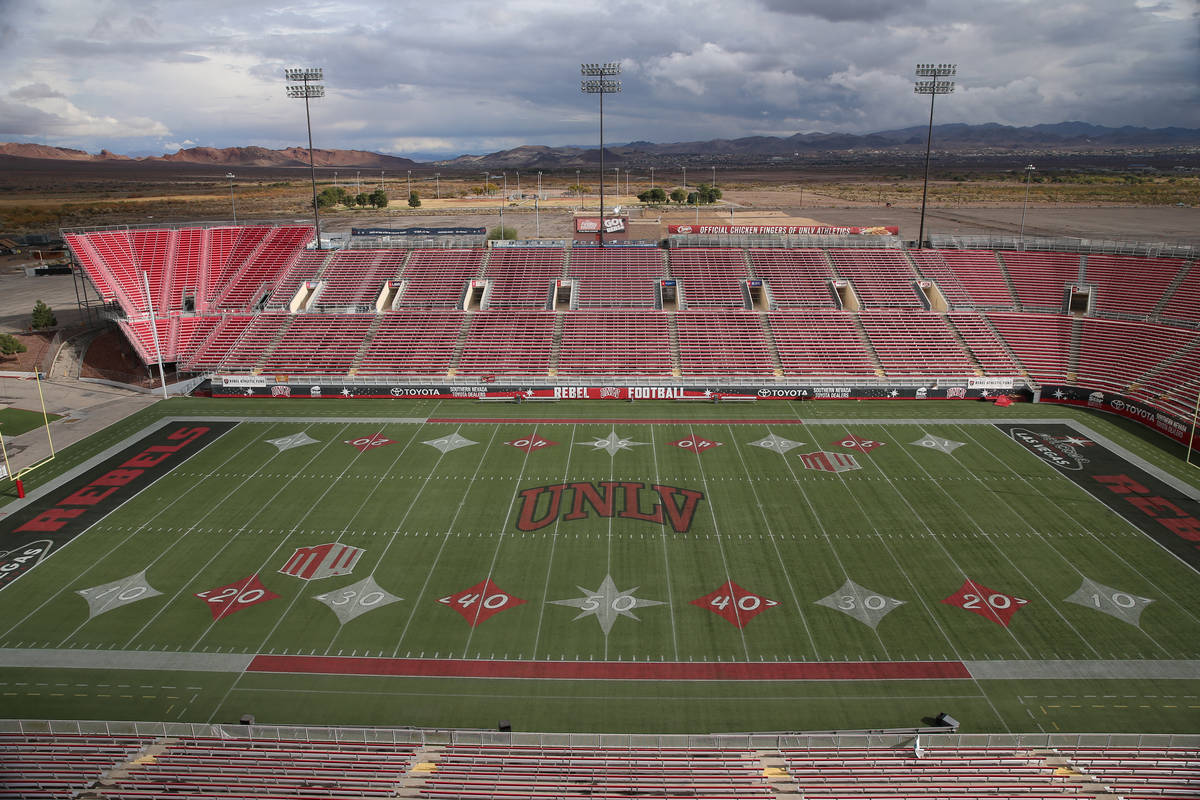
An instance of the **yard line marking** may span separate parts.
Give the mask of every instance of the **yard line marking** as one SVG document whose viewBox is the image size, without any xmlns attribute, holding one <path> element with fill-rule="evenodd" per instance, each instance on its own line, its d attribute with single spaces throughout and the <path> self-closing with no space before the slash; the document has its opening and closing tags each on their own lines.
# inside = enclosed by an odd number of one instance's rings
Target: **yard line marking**
<svg viewBox="0 0 1200 800">
<path fill-rule="evenodd" d="M 786 565 L 775 534 L 771 525 L 765 509 L 762 505 L 760 496 L 752 481 L 748 484 L 768 532 L 771 544 L 781 568 L 790 593 L 798 611 L 806 634 L 813 652 L 814 659 L 819 659 L 819 653 L 815 639 L 800 599 L 791 576 L 791 572 Z M 750 471 L 739 443 L 732 427 L 728 427 L 729 433 L 743 470 L 749 478 Z M 818 524 L 824 532 L 823 525 L 817 517 Z M 884 653 L 887 654 L 887 649 L 884 645 Z"/>
<path fill-rule="evenodd" d="M 940 482 L 933 480 L 933 484 L 945 497 L 951 501 L 979 532 L 984 540 L 1011 565 L 1026 583 L 1071 630 L 1096 657 L 1101 657 L 1100 653 L 1066 617 L 1061 611 L 1055 602 L 1051 601 L 1039 587 L 1013 560 L 1006 551 L 997 544 L 978 523 L 975 515 L 968 513 L 959 502 Z M 908 448 L 901 448 L 902 452 L 927 476 L 932 477 L 926 468 Z M 950 451 L 952 462 L 965 472 L 969 472 L 957 455 Z M 1014 509 L 998 494 L 994 493 L 997 499 L 1002 500 L 1016 514 Z M 1032 525 L 1029 525 L 1031 532 L 1036 533 Z M 987 609 L 991 610 L 991 604 L 985 604 Z M 1013 631 L 1013 638 L 1016 639 L 1016 635 Z"/>
<path fill-rule="evenodd" d="M 276 492 L 245 520 L 245 524 L 217 548 L 209 559 L 187 579 L 180 582 L 180 587 L 162 607 L 149 618 L 126 642 L 124 647 L 128 647 L 134 641 L 187 591 L 209 565 L 213 563 L 249 526 L 251 522 L 270 507 L 272 502 L 288 488 L 289 484 L 285 481 Z M 245 487 L 236 484 L 218 503 L 211 505 L 207 511 L 199 517 L 193 528 L 197 527 L 200 521 L 212 514 L 234 493 Z M 306 467 L 322 454 L 336 441 L 336 436 L 316 451 L 304 465 Z M 205 630 L 191 646 L 195 648 L 218 620 L 214 618 Z M 273 462 L 278 452 L 265 462 L 263 466 Z M 305 432 L 311 429 L 311 425 L 305 428 Z M 349 426 L 343 425 L 341 431 Z"/>
<path fill-rule="evenodd" d="M 696 448 L 695 456 L 705 494 L 708 501 L 705 505 L 709 508 L 713 524 L 723 568 L 728 582 L 732 583 L 734 579 L 730 571 L 719 524 L 716 516 L 714 504 L 711 499 L 711 493 L 703 465 L 700 461 L 701 455 L 698 448 Z M 750 660 L 750 653 L 743 625 L 738 623 L 737 627 L 746 660 Z M 741 623 L 741 610 L 737 602 L 732 602 L 735 618 Z M 694 443 L 697 439 L 693 425 L 689 424 L 688 428 L 690 438 Z M 664 503 L 669 501 L 664 498 Z"/>
<path fill-rule="evenodd" d="M 505 534 L 518 493 L 514 492 L 511 497 L 499 530 L 499 535 L 485 579 L 485 585 L 491 582 L 499 555 L 505 539 Z M 474 622 L 470 625 L 463 649 L 463 658 L 465 658 L 477 626 L 479 615 L 483 612 L 484 605 L 481 598 L 476 606 Z M 528 464 L 533 448 L 531 447 L 525 450 L 518 476 L 518 484 L 520 483 Z M 538 433 L 536 422 L 530 435 L 531 440 L 537 437 Z M 498 431 L 500 425 L 494 427 L 493 439 Z M 481 465 L 484 459 L 480 457 L 479 464 Z"/>
<path fill-rule="evenodd" d="M 930 607 L 924 595 L 917 587 L 908 571 L 904 569 L 895 553 L 881 534 L 864 507 L 860 498 L 848 486 L 843 473 L 835 473 L 872 529 L 877 540 L 886 551 L 922 608 L 946 641 L 956 659 L 962 660 L 962 655 L 955 644 Z M 1013 732 L 977 679 L 972 678 L 977 688 L 1006 732 Z M 920 518 L 904 496 L 877 464 L 877 471 L 888 483 L 916 518 Z M 848 429 L 844 423 L 842 429 L 849 434 Z M 926 530 L 928 534 L 932 533 L 926 524 Z M 797 413 L 793 406 L 793 413 Z"/>
<path fill-rule="evenodd" d="M 340 543 L 349 530 L 354 521 L 381 487 L 387 471 L 382 471 L 376 482 L 375 486 L 367 493 L 347 520 L 341 531 L 336 534 L 335 544 Z M 313 504 L 301 520 L 307 519 L 324 498 L 367 451 L 363 450 L 351 458 L 342 473 L 329 481 L 324 492 Z M 307 590 L 303 589 L 296 594 L 278 617 L 277 621 L 256 649 L 260 651 L 268 644 L 271 638 L 298 601 L 302 598 L 307 596 Z M 394 466 L 410 449 L 423 428 L 423 425 L 415 425 L 409 440 L 399 451 L 393 460 L 390 466 Z M 278 550 L 296 531 L 295 527 L 292 532 L 288 533 L 264 563 L 264 569 Z M 341 631 L 343 626 L 339 625 L 334 635 L 334 641 Z M 332 647 L 333 639 L 327 647 Z M 326 533 L 334 533 L 330 531 Z"/>
<path fill-rule="evenodd" d="M 555 555 L 559 529 L 562 518 L 560 514 L 556 519 L 551 537 L 551 544 L 547 564 L 535 633 L 531 655 L 531 659 L 536 660 L 540 638 L 540 634 L 548 601 L 548 588 Z M 572 455 L 578 426 L 573 424 L 571 431 L 563 477 L 560 483 L 567 483 Z M 544 478 L 537 478 L 531 480 L 554 480 L 548 476 Z"/>
<path fill-rule="evenodd" d="M 412 609 L 397 641 L 392 654 L 395 658 L 416 615 L 420 609 L 420 601 L 424 596 L 447 544 L 452 530 L 466 504 L 466 500 L 475 484 L 475 478 L 479 473 L 488 453 L 494 444 L 500 425 L 495 425 L 484 452 L 477 460 L 475 470 L 463 493 L 458 505 L 431 564 L 428 569 L 420 590 L 413 599 Z M 437 460 L 406 510 L 392 536 L 393 540 L 429 484 L 446 453 L 443 453 Z M 462 428 L 461 424 L 456 429 L 456 433 Z"/>
<path fill-rule="evenodd" d="M 660 527 L 660 540 L 662 545 L 664 562 L 664 573 L 667 585 L 668 609 L 671 625 L 674 660 L 679 661 L 678 635 L 675 614 L 676 615 L 671 576 L 671 570 L 667 542 L 667 527 L 665 515 Z M 650 435 L 655 475 L 655 483 L 660 485 L 661 481 L 655 436 Z"/>
<path fill-rule="evenodd" d="M 1174 597 L 1172 593 L 1165 591 L 1149 577 L 1107 544 L 1102 537 L 1084 526 L 1064 511 L 1042 489 L 1036 489 L 1046 500 L 1082 531 L 1082 535 L 1088 536 L 1121 562 L 1127 569 L 1158 591 L 1163 598 L 1171 603 L 1195 622 L 1200 622 L 1200 618 L 1195 615 Z M 1107 444 L 1100 436 L 1085 426 L 1073 424 L 1068 419 L 1061 421 L 1088 437 L 1107 447 L 1114 452 L 1118 452 Z M 1125 528 L 1118 535 L 1129 535 L 1144 536 L 1140 529 L 1117 514 Z M 1096 498 L 1075 482 L 1064 478 L 1056 472 L 1050 477 L 1058 477 L 1094 502 L 1099 503 Z M 1022 476 L 1010 467 L 1008 467 L 1016 476 L 1015 480 L 1023 480 Z M 1162 475 L 1154 474 L 1161 479 Z M 1046 465 L 1046 469 L 1054 469 Z"/>
<path fill-rule="evenodd" d="M 184 491 L 113 546 L 102 556 L 92 561 L 90 565 L 77 574 L 72 581 L 66 583 L 39 605 L 5 631 L 0 636 L 6 636 L 59 596 L 70 591 L 69 587 L 106 561 L 110 556 L 134 537 L 153 520 L 170 510 L 175 504 L 183 500 L 185 496 L 204 482 L 203 479 Z M 119 512 L 126 504 L 142 494 L 140 492 L 124 502 L 103 518 L 100 522 Z M 223 466 L 253 445 L 256 441 L 252 440 L 221 464 Z M 145 436 L 147 431 L 152 432 L 173 423 L 169 422 L 161 426 L 150 426 L 135 435 Z M 132 436 L 113 448 L 114 454 L 128 445 Z M 88 621 L 86 621 L 62 639 L 63 641 L 75 635 Z M 92 525 L 71 541 L 81 538 L 96 526 Z M 234 425 L 227 433 L 237 430 L 238 426 Z M 167 471 L 158 481 L 172 473 Z M 153 486 L 157 479 L 147 487 Z"/>
</svg>

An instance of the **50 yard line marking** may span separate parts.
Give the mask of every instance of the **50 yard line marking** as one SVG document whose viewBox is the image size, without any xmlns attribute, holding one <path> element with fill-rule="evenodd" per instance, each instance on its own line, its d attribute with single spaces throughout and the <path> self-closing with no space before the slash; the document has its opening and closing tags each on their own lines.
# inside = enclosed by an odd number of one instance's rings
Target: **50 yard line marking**
<svg viewBox="0 0 1200 800">
<path fill-rule="evenodd" d="M 660 526 L 660 538 L 663 550 L 664 572 L 667 586 L 668 608 L 672 634 L 673 656 L 675 661 L 679 661 L 679 650 L 674 601 L 670 562 L 668 551 L 668 541 L 666 529 L 667 523 L 664 513 L 664 519 Z M 655 473 L 655 484 L 661 483 L 660 472 L 655 438 L 652 434 L 651 439 L 652 455 Z"/>
</svg>

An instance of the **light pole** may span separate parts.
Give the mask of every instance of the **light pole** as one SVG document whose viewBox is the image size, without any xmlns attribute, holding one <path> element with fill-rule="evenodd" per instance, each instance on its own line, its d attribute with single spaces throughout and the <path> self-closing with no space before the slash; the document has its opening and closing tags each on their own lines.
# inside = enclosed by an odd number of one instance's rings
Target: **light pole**
<svg viewBox="0 0 1200 800">
<path fill-rule="evenodd" d="M 686 192 L 687 187 L 686 174 L 686 166 L 682 166 L 683 180 L 683 187 Z"/>
<path fill-rule="evenodd" d="M 712 182 L 711 186 L 715 189 L 716 185 L 715 166 L 711 166 L 712 172 Z"/>
<path fill-rule="evenodd" d="M 436 199 L 440 199 L 440 173 L 435 173 L 435 191 Z"/>
<path fill-rule="evenodd" d="M 927 146 L 925 158 L 921 213 L 917 249 L 922 249 L 926 206 L 929 166 L 934 108 L 934 102 L 937 95 L 953 93 L 955 82 L 938 79 L 954 76 L 956 72 L 956 64 L 917 64 L 915 74 L 919 77 L 929 79 L 915 81 L 914 92 L 918 94 L 926 94 L 930 96 L 930 114 L 927 135 Z"/>
<path fill-rule="evenodd" d="M 1026 164 L 1025 169 L 1025 203 L 1021 203 L 1021 248 L 1024 249 L 1025 245 L 1025 210 L 1030 204 L 1030 176 L 1039 169 L 1031 164 Z M 233 224 L 238 224 L 235 218 Z"/>
<path fill-rule="evenodd" d="M 237 227 L 236 206 L 233 182 L 236 176 L 230 171 L 226 176 L 230 183 L 230 190 L 231 202 L 233 217 L 233 225 Z"/>
<path fill-rule="evenodd" d="M 488 187 L 490 176 L 488 172 L 484 172 L 482 173 L 484 180 L 483 191 L 485 195 L 490 196 L 490 192 Z"/>
<path fill-rule="evenodd" d="M 620 93 L 622 82 L 608 79 L 613 76 L 619 75 L 621 70 L 619 62 L 609 62 L 604 64 L 592 63 L 581 64 L 581 75 L 592 79 L 581 81 L 581 92 L 599 95 L 599 133 L 600 155 L 600 202 L 599 247 L 604 247 L 604 169 L 603 120 L 603 96 L 608 93 Z"/>
<path fill-rule="evenodd" d="M 308 131 L 311 185 L 316 239 L 316 249 L 321 250 L 321 239 L 315 177 L 309 99 L 323 98 L 325 94 L 324 86 L 316 82 L 323 81 L 323 70 L 319 68 L 292 68 L 284 70 L 286 79 L 292 83 L 287 86 L 287 97 L 292 98 L 301 98 L 305 99 L 306 119 Z"/>
<path fill-rule="evenodd" d="M 411 185 L 411 170 L 407 170 L 407 190 L 410 197 L 412 192 Z"/>
<path fill-rule="evenodd" d="M 537 190 L 539 201 L 542 197 L 542 171 L 539 170 L 537 173 L 538 177 L 538 190 Z"/>
<path fill-rule="evenodd" d="M 649 167 L 650 175 L 650 187 L 651 189 L 655 188 L 654 183 L 654 167 Z"/>
<path fill-rule="evenodd" d="M 516 173 L 516 190 L 518 195 L 518 199 L 522 198 L 521 197 L 520 180 L 519 169 Z"/>
</svg>

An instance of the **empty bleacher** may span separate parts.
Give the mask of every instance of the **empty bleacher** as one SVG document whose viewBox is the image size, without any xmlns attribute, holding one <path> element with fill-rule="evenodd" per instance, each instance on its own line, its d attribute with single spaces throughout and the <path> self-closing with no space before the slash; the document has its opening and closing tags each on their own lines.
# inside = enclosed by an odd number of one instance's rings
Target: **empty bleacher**
<svg viewBox="0 0 1200 800">
<path fill-rule="evenodd" d="M 766 338 L 761 315 L 749 311 L 689 310 L 675 315 L 679 350 L 679 367 L 684 376 L 714 375 L 759 376 L 773 376 L 775 367 Z"/>
<path fill-rule="evenodd" d="M 750 276 L 743 252 L 737 249 L 684 248 L 671 251 L 669 267 L 671 275 L 683 283 L 683 295 L 688 309 L 716 308 L 739 309 L 747 307 L 743 281 Z"/>
<path fill-rule="evenodd" d="M 1192 261 L 1184 268 L 1188 270 L 1184 275 L 1159 312 L 1161 319 L 1168 321 L 1175 321 L 1193 325 L 1200 325 L 1200 262 Z"/>
<path fill-rule="evenodd" d="M 374 303 L 385 283 L 398 277 L 403 267 L 407 251 L 354 249 L 335 252 L 327 263 L 321 277 L 322 288 L 314 302 L 315 308 L 332 308 L 347 307 L 353 310 L 362 310 Z"/>
<path fill-rule="evenodd" d="M 819 308 L 831 309 L 836 307 L 829 285 L 833 275 L 823 251 L 818 249 L 771 249 L 762 248 L 748 250 L 752 262 L 755 276 L 767 282 L 775 305 L 778 309 Z"/>
<path fill-rule="evenodd" d="M 832 249 L 828 251 L 837 276 L 850 281 L 864 308 L 921 308 L 923 305 L 913 286 L 918 277 L 902 251 L 893 249 L 853 248 L 849 249 Z"/>
<path fill-rule="evenodd" d="M 456 249 L 416 249 L 410 254 L 403 273 L 403 279 L 406 283 L 404 291 L 394 304 L 397 309 L 402 308 L 452 309 L 460 307 L 467 283 L 478 276 L 483 264 L 484 253 L 480 250 Z"/>
<path fill-rule="evenodd" d="M 783 373 L 787 377 L 804 377 L 877 378 L 875 363 L 861 336 L 853 315 L 845 312 L 833 311 L 806 312 L 780 311 L 771 313 L 768 317 Z"/>
<path fill-rule="evenodd" d="M 672 372 L 672 357 L 667 315 L 651 311 L 584 311 L 564 316 L 561 346 L 557 363 L 558 376 L 583 377 L 591 375 L 610 376 L 670 376 Z"/>
<path fill-rule="evenodd" d="M 1098 313 L 1146 318 L 1150 316 L 1170 285 L 1179 274 L 1185 262 L 1175 259 L 1089 254 L 1086 258 L 1085 282 L 1095 288 L 1096 295 L 1093 301 L 1093 310 Z"/>
<path fill-rule="evenodd" d="M 306 373 L 324 375 L 348 375 L 365 336 L 376 318 L 375 314 L 352 314 L 332 315 L 306 314 L 294 316 L 286 330 L 286 334 L 270 351 L 260 365 L 261 370 L 270 373 Z"/>
<path fill-rule="evenodd" d="M 870 311 L 862 313 L 859 317 L 882 368 L 888 377 L 905 378 L 926 376 L 961 378 L 972 376 L 977 371 L 968 354 L 963 350 L 943 315 L 927 312 Z"/>
<path fill-rule="evenodd" d="M 1067 287 L 1080 283 L 1080 254 L 1069 253 L 1028 252 L 1004 251 L 997 254 L 1002 259 L 1017 295 L 1017 300 L 1023 310 L 1058 313 L 1064 310 Z"/>
<path fill-rule="evenodd" d="M 1073 318 L 1064 316 L 993 312 L 985 315 L 1032 378 L 1039 383 L 1063 383 L 1069 380 Z"/>
<path fill-rule="evenodd" d="M 640 308 L 653 309 L 656 305 L 656 283 L 667 275 L 662 251 L 656 248 L 632 247 L 612 248 L 580 248 L 571 250 L 567 276 L 577 281 L 576 306 L 580 309 L 617 308 Z"/>
<path fill-rule="evenodd" d="M 546 309 L 550 301 L 551 291 L 554 281 L 563 276 L 564 262 L 564 251 L 560 248 L 499 248 L 489 254 L 484 277 L 491 281 L 491 289 L 487 305 L 488 309 Z"/>
<path fill-rule="evenodd" d="M 424 311 L 404 309 L 382 316 L 378 326 L 368 342 L 356 369 L 357 375 L 398 375 L 432 377 L 445 377 L 451 365 L 465 313 L 457 310 L 434 310 Z"/>
<path fill-rule="evenodd" d="M 549 370 L 556 316 L 554 312 L 540 311 L 487 311 L 471 315 L 468 332 L 457 369 L 458 375 L 513 375 L 546 377 Z"/>
</svg>

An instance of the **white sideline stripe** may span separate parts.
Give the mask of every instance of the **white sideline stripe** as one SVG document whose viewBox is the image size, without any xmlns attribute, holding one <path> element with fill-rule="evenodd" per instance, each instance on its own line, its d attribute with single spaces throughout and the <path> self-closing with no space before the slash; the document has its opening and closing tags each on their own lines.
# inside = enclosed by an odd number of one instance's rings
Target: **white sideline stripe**
<svg viewBox="0 0 1200 800">
<path fill-rule="evenodd" d="M 31 668 L 65 668 L 219 672 L 241 672 L 248 668 L 256 654 L 173 652 L 161 652 L 138 650 L 0 649 L 0 667 Z"/>
<path fill-rule="evenodd" d="M 977 680 L 1002 679 L 1174 679 L 1192 680 L 1200 679 L 1200 660 L 1103 660 L 1091 661 L 1069 660 L 1058 661 L 1048 660 L 1016 660 L 1012 661 L 963 661 L 970 674 Z"/>
</svg>

